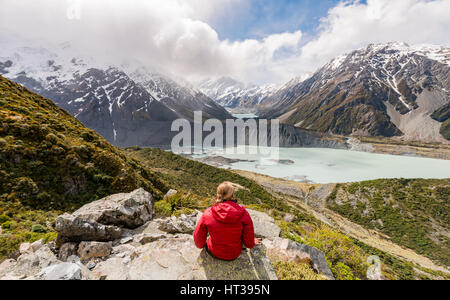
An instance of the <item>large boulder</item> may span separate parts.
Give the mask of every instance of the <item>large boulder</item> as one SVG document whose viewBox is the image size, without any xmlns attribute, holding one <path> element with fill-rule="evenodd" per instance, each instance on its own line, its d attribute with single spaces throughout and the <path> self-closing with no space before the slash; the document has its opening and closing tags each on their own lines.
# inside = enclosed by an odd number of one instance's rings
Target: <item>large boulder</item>
<svg viewBox="0 0 450 300">
<path fill-rule="evenodd" d="M 153 196 L 141 188 L 130 193 L 116 194 L 88 204 L 82 207 L 71 215 L 67 214 L 58 217 L 55 222 L 55 227 L 58 234 L 59 243 L 67 242 L 96 241 L 112 241 L 118 239 L 121 235 L 121 227 L 134 229 L 143 225 L 153 219 Z"/>
<path fill-rule="evenodd" d="M 58 217 L 55 221 L 55 228 L 58 233 L 58 245 L 60 246 L 67 242 L 96 241 L 112 241 L 121 237 L 121 228 L 116 226 L 101 224 L 94 220 L 80 216 L 65 214 Z"/>
<path fill-rule="evenodd" d="M 269 239 L 263 240 L 263 244 L 266 248 L 266 256 L 273 262 L 295 262 L 308 264 L 317 272 L 326 276 L 331 280 L 335 279 L 326 261 L 324 253 L 313 247 L 306 245 L 297 243 L 288 239 L 276 238 L 274 239 Z"/>
<path fill-rule="evenodd" d="M 255 236 L 261 238 L 275 238 L 280 237 L 281 231 L 280 227 L 276 225 L 274 219 L 265 213 L 249 209 L 247 209 L 253 221 L 255 232 Z"/>
<path fill-rule="evenodd" d="M 267 258 L 263 247 L 258 247 L 253 250 L 244 250 L 241 256 L 237 260 L 229 262 L 215 259 L 203 250 L 196 248 L 191 235 L 179 234 L 134 248 L 133 252 L 128 250 L 133 247 L 126 244 L 127 255 L 115 255 L 97 265 L 92 272 L 94 279 L 118 279 L 141 280 L 259 280 L 273 280 L 277 279 L 272 266 Z"/>
</svg>

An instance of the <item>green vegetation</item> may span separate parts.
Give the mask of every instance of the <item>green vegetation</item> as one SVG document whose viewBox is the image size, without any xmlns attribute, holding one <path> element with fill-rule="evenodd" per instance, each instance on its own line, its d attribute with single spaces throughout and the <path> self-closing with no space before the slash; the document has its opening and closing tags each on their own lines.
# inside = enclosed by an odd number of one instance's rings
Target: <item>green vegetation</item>
<svg viewBox="0 0 450 300">
<path fill-rule="evenodd" d="M 417 179 L 413 180 L 399 179 L 391 180 L 378 180 L 358 183 L 338 185 L 328 200 L 328 207 L 349 219 L 369 229 L 377 230 L 387 235 L 396 243 L 414 250 L 418 253 L 426 256 L 437 262 L 448 266 L 450 262 L 450 240 L 444 234 L 449 231 L 450 217 L 449 213 L 450 205 L 450 179 L 440 180 L 431 180 Z"/>
<path fill-rule="evenodd" d="M 305 264 L 292 262 L 279 262 L 274 264 L 274 268 L 276 273 L 279 280 L 328 280 L 328 278 L 322 275 L 315 273 L 313 269 Z"/>
</svg>

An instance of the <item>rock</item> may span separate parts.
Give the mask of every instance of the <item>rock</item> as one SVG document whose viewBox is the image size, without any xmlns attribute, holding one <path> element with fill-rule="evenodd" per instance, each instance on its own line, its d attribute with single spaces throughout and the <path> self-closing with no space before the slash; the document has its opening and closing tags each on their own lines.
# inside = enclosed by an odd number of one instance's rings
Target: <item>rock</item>
<svg viewBox="0 0 450 300">
<path fill-rule="evenodd" d="M 35 252 L 41 248 L 45 243 L 44 244 L 44 239 L 39 239 L 41 240 L 35 241 L 35 242 L 31 244 L 32 251 Z"/>
<path fill-rule="evenodd" d="M 121 228 L 114 226 L 104 225 L 92 220 L 79 217 L 73 215 L 65 214 L 57 218 L 55 222 L 56 231 L 58 232 L 58 244 L 62 244 L 66 242 L 97 241 L 113 241 L 121 237 Z"/>
<path fill-rule="evenodd" d="M 295 218 L 295 216 L 291 214 L 285 214 L 283 218 L 284 221 L 290 223 L 288 222 L 293 222 Z"/>
<path fill-rule="evenodd" d="M 62 245 L 59 250 L 58 259 L 64 262 L 67 262 L 67 258 L 77 254 L 78 244 L 76 243 L 66 243 Z"/>
<path fill-rule="evenodd" d="M 171 189 L 166 193 L 166 196 L 165 194 L 164 199 L 168 198 L 177 194 L 178 192 L 177 190 Z"/>
<path fill-rule="evenodd" d="M 34 279 L 41 270 L 50 266 L 58 263 L 57 258 L 47 245 L 44 245 L 35 252 L 27 252 L 23 254 L 18 257 L 17 261 L 9 260 L 4 264 L 8 264 L 9 266 L 2 264 L 2 272 L 0 272 L 0 279 Z"/>
<path fill-rule="evenodd" d="M 192 234 L 195 230 L 197 222 L 197 213 L 187 216 L 183 215 L 178 218 L 174 217 L 163 219 L 155 220 L 156 223 L 158 223 L 158 229 L 164 232 L 172 234 L 179 233 L 188 234 Z"/>
<path fill-rule="evenodd" d="M 9 254 L 7 258 L 10 259 L 17 260 L 20 256 L 21 255 L 20 250 L 17 250 L 15 251 L 10 254 Z"/>
<path fill-rule="evenodd" d="M 153 211 L 153 196 L 142 188 L 127 194 L 116 194 L 88 204 L 76 211 L 73 215 L 76 216 L 94 220 L 101 224 L 108 225 L 123 226 L 127 228 L 133 229 L 143 225 L 152 219 Z"/>
<path fill-rule="evenodd" d="M 91 261 L 87 264 L 87 268 L 90 270 L 94 269 L 96 267 L 97 263 L 95 261 Z"/>
<path fill-rule="evenodd" d="M 33 249 L 31 243 L 22 243 L 19 248 L 20 254 L 32 253 L 33 251 Z"/>
<path fill-rule="evenodd" d="M 274 238 L 279 237 L 281 233 L 281 229 L 276 225 L 274 219 L 267 215 L 267 214 L 249 209 L 247 209 L 253 221 L 255 232 L 255 236 L 261 238 Z"/>
<path fill-rule="evenodd" d="M 126 244 L 132 241 L 133 241 L 133 236 L 127 236 L 129 237 L 125 237 L 121 239 L 119 243 L 122 244 Z"/>
<path fill-rule="evenodd" d="M 167 234 L 148 234 L 144 233 L 134 237 L 133 241 L 142 245 L 143 245 L 154 242 L 155 241 L 168 238 L 171 235 Z"/>
<path fill-rule="evenodd" d="M 92 271 L 92 276 L 94 280 L 129 280 L 128 272 L 128 268 L 123 262 L 123 258 L 113 257 L 107 260 L 107 261 L 99 263 Z"/>
<path fill-rule="evenodd" d="M 78 254 L 81 260 L 82 261 L 86 261 L 92 258 L 101 258 L 106 257 L 110 255 L 112 250 L 112 244 L 110 243 L 96 242 L 81 242 L 78 247 Z"/>
<path fill-rule="evenodd" d="M 43 280 L 82 280 L 82 269 L 78 264 L 72 263 L 62 262 L 64 263 L 57 264 L 46 268 L 41 271 L 38 275 L 39 278 Z"/>
<path fill-rule="evenodd" d="M 66 260 L 66 262 L 70 263 L 81 264 L 81 261 L 79 257 L 75 255 L 73 255 L 69 256 Z"/>
<path fill-rule="evenodd" d="M 121 255 L 123 258 L 128 252 L 128 254 L 135 251 L 136 249 L 137 248 L 130 244 L 124 244 L 126 245 L 121 245 L 113 247 L 112 252 L 112 254 L 119 255 Z M 139 245 L 140 247 L 140 244 Z"/>
<path fill-rule="evenodd" d="M 59 243 L 71 241 L 73 242 L 90 241 L 112 241 L 121 238 L 121 227 L 133 229 L 143 225 L 153 218 L 153 198 L 151 194 L 142 189 L 139 189 L 127 194 L 116 194 L 88 204 L 82 207 L 71 215 L 67 214 L 58 217 L 55 222 L 55 227 L 58 234 Z"/>
<path fill-rule="evenodd" d="M 265 255 L 265 251 L 262 247 L 249 251 L 245 250 L 240 258 L 231 262 L 221 261 L 213 258 L 203 250 L 196 248 L 191 235 L 180 234 L 176 236 L 170 237 L 146 244 L 135 249 L 135 255 L 125 255 L 122 257 L 115 256 L 111 257 L 97 265 L 92 272 L 94 279 L 106 279 L 113 280 L 118 279 L 141 280 L 203 280 L 207 279 L 226 280 L 245 280 L 266 279 L 264 280 L 277 279 L 269 260 Z M 131 245 L 122 245 L 118 247 L 126 246 L 130 249 Z"/>
<path fill-rule="evenodd" d="M 244 250 L 239 258 L 232 262 L 221 261 L 216 259 L 211 256 L 204 250 L 201 252 L 199 264 L 207 280 L 277 280 L 277 278 L 270 261 L 265 255 L 265 249 L 261 245 L 251 250 Z M 182 278 L 185 279 L 192 279 L 190 278 Z"/>
<path fill-rule="evenodd" d="M 263 240 L 263 243 L 266 248 L 266 256 L 273 262 L 277 262 L 281 261 L 286 262 L 297 262 L 309 264 L 317 272 L 324 275 L 334 281 L 334 277 L 326 261 L 324 253 L 313 247 L 297 243 L 288 239 L 276 238 L 274 239 L 267 239 Z"/>
<path fill-rule="evenodd" d="M 2 278 L 7 275 L 15 266 L 16 265 L 16 261 L 13 259 L 5 259 L 0 265 L 0 279 L 4 279 Z"/>
</svg>

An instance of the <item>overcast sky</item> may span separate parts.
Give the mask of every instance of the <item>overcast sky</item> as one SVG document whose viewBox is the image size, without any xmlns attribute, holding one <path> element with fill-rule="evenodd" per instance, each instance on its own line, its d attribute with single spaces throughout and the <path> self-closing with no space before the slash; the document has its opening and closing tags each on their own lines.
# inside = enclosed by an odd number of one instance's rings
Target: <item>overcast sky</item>
<svg viewBox="0 0 450 300">
<path fill-rule="evenodd" d="M 132 57 L 166 73 L 194 81 L 213 76 L 229 76 L 245 81 L 259 84 L 268 83 L 283 83 L 293 78 L 306 76 L 336 56 L 371 43 L 402 41 L 411 44 L 431 43 L 450 46 L 450 0 L 377 0 L 355 1 L 317 0 L 68 0 L 0 0 L 0 37 L 16 36 L 56 43 L 69 41 L 88 52 L 117 59 Z"/>
</svg>

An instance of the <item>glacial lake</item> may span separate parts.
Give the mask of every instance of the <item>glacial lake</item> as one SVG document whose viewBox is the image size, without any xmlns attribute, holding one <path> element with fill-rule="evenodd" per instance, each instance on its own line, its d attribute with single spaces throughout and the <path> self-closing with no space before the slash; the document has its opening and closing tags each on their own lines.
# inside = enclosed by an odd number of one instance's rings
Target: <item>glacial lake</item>
<svg viewBox="0 0 450 300">
<path fill-rule="evenodd" d="M 232 114 L 233 117 L 239 119 L 254 119 L 258 118 L 258 116 L 254 114 Z"/>
<path fill-rule="evenodd" d="M 256 148 L 242 146 L 229 149 L 236 153 L 226 153 L 212 149 L 206 150 L 203 154 L 194 156 L 195 158 L 216 157 L 223 157 L 239 161 L 224 164 L 220 167 L 254 172 L 280 178 L 298 181 L 324 184 L 331 183 L 340 183 L 390 178 L 416 178 L 437 179 L 450 178 L 450 161 L 426 158 L 399 156 L 331 149 L 305 148 L 279 148 L 279 155 L 272 158 L 257 154 L 249 154 L 249 148 L 257 152 Z M 261 148 L 265 151 L 269 148 Z"/>
</svg>

